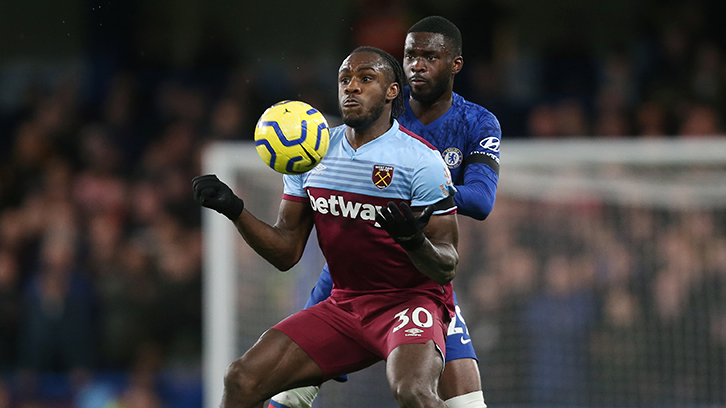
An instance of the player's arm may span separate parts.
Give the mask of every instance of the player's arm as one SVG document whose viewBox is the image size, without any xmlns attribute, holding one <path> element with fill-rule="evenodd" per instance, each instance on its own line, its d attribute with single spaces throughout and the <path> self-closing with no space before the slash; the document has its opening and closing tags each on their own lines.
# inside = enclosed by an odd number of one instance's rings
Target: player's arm
<svg viewBox="0 0 726 408">
<path fill-rule="evenodd" d="M 462 215 L 468 216 L 480 221 L 486 219 L 493 209 L 496 193 L 498 181 L 498 175 L 493 168 L 486 164 L 476 162 L 465 165 L 464 184 L 456 186 L 457 192 L 454 197 L 457 207 L 457 212 Z"/>
<path fill-rule="evenodd" d="M 256 252 L 277 268 L 281 270 L 288 270 L 298 262 L 301 257 L 313 225 L 313 214 L 307 202 L 299 201 L 282 200 L 279 211 L 277 220 L 274 225 L 270 225 L 258 219 L 244 208 L 244 202 L 233 193 L 231 189 L 214 175 L 197 176 L 193 181 L 194 198 L 203 206 L 219 212 L 231 220 L 245 240 Z"/>
<path fill-rule="evenodd" d="M 272 226 L 258 219 L 245 209 L 234 222 L 237 229 L 250 247 L 279 270 L 286 271 L 295 265 L 301 258 L 308 238 L 313 226 L 313 213 L 308 202 L 291 201 L 283 199 L 280 204 L 277 221 Z"/>
<path fill-rule="evenodd" d="M 458 224 L 455 213 L 431 216 L 443 204 L 453 207 L 453 200 L 449 197 L 440 203 L 427 206 L 420 214 L 415 215 L 409 206 L 404 201 L 398 207 L 394 202 L 389 202 L 387 207 L 381 209 L 377 215 L 376 220 L 406 252 L 418 270 L 439 284 L 444 285 L 454 279 L 459 258 L 457 249 L 458 241 Z"/>
<path fill-rule="evenodd" d="M 499 176 L 499 151 L 501 136 L 501 128 L 495 117 L 490 114 L 483 117 L 481 125 L 474 133 L 476 134 L 471 143 L 464 162 L 464 177 L 463 184 L 457 186 L 457 192 L 455 198 L 458 213 L 479 220 L 484 220 L 491 212 L 494 205 Z"/>
<path fill-rule="evenodd" d="M 455 212 L 456 208 L 453 196 L 456 191 L 451 180 L 451 175 L 437 150 L 429 150 L 420 155 L 415 165 L 416 170 L 412 178 L 411 205 L 422 211 L 417 217 L 407 202 L 403 201 L 398 206 L 392 202 L 379 210 L 376 219 L 377 223 L 404 249 L 419 271 L 439 284 L 446 284 L 454 278 L 458 261 L 458 225 Z"/>
<path fill-rule="evenodd" d="M 444 215 L 433 215 L 423 231 L 425 239 L 422 245 L 417 249 L 407 250 L 408 255 L 418 270 L 439 284 L 445 284 L 454 279 L 459 259 L 457 247 L 458 243 L 458 225 L 456 214 L 446 214 Z"/>
</svg>

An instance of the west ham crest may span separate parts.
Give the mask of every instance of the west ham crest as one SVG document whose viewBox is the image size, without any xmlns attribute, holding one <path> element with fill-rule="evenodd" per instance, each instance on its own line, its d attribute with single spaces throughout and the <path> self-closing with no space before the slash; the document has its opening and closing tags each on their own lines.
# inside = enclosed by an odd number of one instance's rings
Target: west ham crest
<svg viewBox="0 0 726 408">
<path fill-rule="evenodd" d="M 384 189 L 389 186 L 392 180 L 394 169 L 395 168 L 391 166 L 381 165 L 374 165 L 372 173 L 372 180 L 375 186 L 380 189 Z"/>
</svg>

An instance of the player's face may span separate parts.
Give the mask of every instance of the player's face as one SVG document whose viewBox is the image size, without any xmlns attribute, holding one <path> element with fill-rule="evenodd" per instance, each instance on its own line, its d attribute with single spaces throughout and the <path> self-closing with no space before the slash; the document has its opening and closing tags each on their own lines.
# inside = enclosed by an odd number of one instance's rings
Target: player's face
<svg viewBox="0 0 726 408">
<path fill-rule="evenodd" d="M 390 69 L 383 59 L 378 54 L 370 52 L 358 52 L 352 54 L 341 64 L 338 77 L 338 91 L 339 107 L 343 121 L 347 125 L 354 128 L 365 127 L 369 126 L 379 118 L 384 110 L 386 104 L 388 83 L 387 74 Z"/>
<path fill-rule="evenodd" d="M 454 52 L 448 46 L 443 35 L 438 33 L 417 32 L 408 34 L 405 41 L 403 65 L 413 99 L 424 105 L 430 105 L 437 101 L 450 88 L 453 76 L 460 69 L 461 57 L 453 58 Z"/>
</svg>

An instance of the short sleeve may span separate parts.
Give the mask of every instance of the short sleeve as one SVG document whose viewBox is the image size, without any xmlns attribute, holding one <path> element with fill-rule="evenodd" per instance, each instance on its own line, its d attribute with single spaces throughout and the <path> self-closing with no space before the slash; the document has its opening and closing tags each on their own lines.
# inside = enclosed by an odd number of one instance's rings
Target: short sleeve
<svg viewBox="0 0 726 408">
<path fill-rule="evenodd" d="M 431 205 L 437 203 L 446 198 L 455 194 L 456 192 L 449 170 L 438 151 L 434 150 L 430 151 L 422 155 L 419 161 L 413 178 L 411 206 L 415 207 Z"/>
<path fill-rule="evenodd" d="M 303 197 L 307 197 L 307 193 L 303 187 L 303 182 L 302 175 L 283 175 L 284 189 L 284 195 L 288 196 Z"/>
</svg>

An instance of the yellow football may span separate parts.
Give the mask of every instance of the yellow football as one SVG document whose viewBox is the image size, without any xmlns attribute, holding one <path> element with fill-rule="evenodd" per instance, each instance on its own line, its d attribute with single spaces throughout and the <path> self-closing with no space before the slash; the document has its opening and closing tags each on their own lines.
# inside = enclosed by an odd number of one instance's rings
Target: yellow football
<svg viewBox="0 0 726 408">
<path fill-rule="evenodd" d="M 255 128 L 254 136 L 256 149 L 262 160 L 271 168 L 283 174 L 298 174 L 306 172 L 314 168 L 323 158 L 327 152 L 329 144 L 330 132 L 328 124 L 323 114 L 309 104 L 300 101 L 286 100 L 273 105 L 264 112 L 259 119 Z"/>
</svg>

